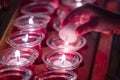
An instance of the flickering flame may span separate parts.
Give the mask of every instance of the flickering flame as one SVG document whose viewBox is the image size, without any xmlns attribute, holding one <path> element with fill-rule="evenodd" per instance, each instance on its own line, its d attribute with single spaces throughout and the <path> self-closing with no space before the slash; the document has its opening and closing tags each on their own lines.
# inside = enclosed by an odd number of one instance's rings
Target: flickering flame
<svg viewBox="0 0 120 80">
<path fill-rule="evenodd" d="M 26 42 L 28 41 L 29 35 L 27 34 L 26 33 L 25 37 L 22 38 L 23 41 Z"/>
<path fill-rule="evenodd" d="M 21 51 L 17 50 L 15 52 L 16 64 L 19 65 L 20 65 L 20 52 Z"/>
<path fill-rule="evenodd" d="M 62 54 L 62 62 L 66 60 L 66 58 L 65 54 Z"/>
<path fill-rule="evenodd" d="M 33 18 L 35 17 L 31 16 L 28 22 L 30 23 L 28 24 L 34 24 Z"/>
<path fill-rule="evenodd" d="M 63 53 L 61 59 L 62 64 L 63 66 L 66 59 L 65 53 L 64 55 Z"/>
<path fill-rule="evenodd" d="M 76 3 L 76 7 L 79 7 L 83 5 L 81 1 L 80 1 Z"/>
</svg>

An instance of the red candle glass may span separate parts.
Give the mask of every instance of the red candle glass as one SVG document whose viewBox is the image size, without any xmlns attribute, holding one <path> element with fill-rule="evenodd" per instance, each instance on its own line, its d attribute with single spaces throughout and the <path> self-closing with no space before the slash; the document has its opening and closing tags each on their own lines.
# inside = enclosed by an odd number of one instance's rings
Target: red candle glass
<svg viewBox="0 0 120 80">
<path fill-rule="evenodd" d="M 0 80 L 32 80 L 32 75 L 33 77 L 32 71 L 26 68 L 18 67 L 8 67 L 0 69 Z"/>
<path fill-rule="evenodd" d="M 38 75 L 35 80 L 77 80 L 77 74 L 72 71 L 60 70 L 54 70 L 46 72 L 45 72 Z"/>
<path fill-rule="evenodd" d="M 64 49 L 55 49 L 57 50 L 53 50 L 47 53 L 44 53 L 43 57 L 42 58 L 44 62 L 48 68 L 48 69 L 52 70 L 51 69 L 57 70 L 55 69 L 68 70 L 72 70 L 77 68 L 83 60 L 83 58 L 81 54 L 77 52 L 67 51 Z"/>
<path fill-rule="evenodd" d="M 9 66 L 24 67 L 28 67 L 32 69 L 33 66 L 32 65 L 38 56 L 39 54 L 37 50 L 36 49 L 32 49 L 28 48 L 27 50 L 27 48 L 23 50 L 24 49 L 20 50 L 13 48 L 9 48 L 7 49 L 6 49 L 0 52 L 0 63 L 4 66 Z"/>
<path fill-rule="evenodd" d="M 77 40 L 75 42 L 66 44 L 66 42 L 62 40 L 59 36 L 53 35 L 55 36 L 50 36 L 46 41 L 47 45 L 51 48 L 53 49 L 64 48 L 65 50 L 65 48 L 71 51 L 75 51 L 79 50 L 86 45 L 86 39 L 83 37 L 82 36 L 77 38 Z"/>
<path fill-rule="evenodd" d="M 47 2 L 49 1 L 46 1 L 42 0 L 44 1 L 39 1 L 30 3 L 26 5 L 21 8 L 21 13 L 26 14 L 36 14 L 34 15 L 45 14 L 50 15 L 54 13 L 55 10 L 58 6 L 58 4 L 56 4 L 51 1 Z"/>
<path fill-rule="evenodd" d="M 19 30 L 30 31 L 42 32 L 46 33 L 46 29 L 47 25 L 50 20 L 50 17 L 47 15 L 38 15 L 40 16 L 32 15 L 25 15 L 21 16 L 15 19 L 13 23 L 15 27 L 17 27 Z"/>
</svg>

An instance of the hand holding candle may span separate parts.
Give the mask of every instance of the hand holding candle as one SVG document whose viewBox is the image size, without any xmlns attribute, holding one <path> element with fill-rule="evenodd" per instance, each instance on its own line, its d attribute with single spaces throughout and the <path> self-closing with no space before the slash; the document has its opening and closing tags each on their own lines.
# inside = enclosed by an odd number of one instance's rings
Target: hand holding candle
<svg viewBox="0 0 120 80">
<path fill-rule="evenodd" d="M 59 37 L 63 40 L 68 42 L 69 43 L 75 42 L 77 40 L 77 36 L 75 32 L 75 26 L 72 24 L 68 24 L 68 25 L 61 29 L 59 33 Z"/>
<path fill-rule="evenodd" d="M 63 48 L 65 51 L 76 51 L 80 49 L 84 46 L 86 45 L 86 39 L 83 37 L 82 36 L 77 38 L 77 39 L 74 43 L 70 43 L 61 39 L 58 35 L 53 35 L 55 36 L 50 36 L 47 40 L 46 42 L 49 47 L 53 49 Z"/>
</svg>

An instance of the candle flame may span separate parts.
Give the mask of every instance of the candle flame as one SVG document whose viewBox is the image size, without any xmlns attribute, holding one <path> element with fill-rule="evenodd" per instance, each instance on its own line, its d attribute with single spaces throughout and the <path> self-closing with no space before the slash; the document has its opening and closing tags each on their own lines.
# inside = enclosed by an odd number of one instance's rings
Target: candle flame
<svg viewBox="0 0 120 80">
<path fill-rule="evenodd" d="M 83 5 L 81 1 L 76 3 L 76 7 L 79 7 Z"/>
<path fill-rule="evenodd" d="M 27 33 L 24 38 L 21 39 L 25 42 L 29 41 L 28 40 L 29 35 Z"/>
<path fill-rule="evenodd" d="M 28 22 L 30 23 L 28 24 L 34 24 L 33 18 L 35 17 L 31 16 Z"/>
<path fill-rule="evenodd" d="M 62 54 L 62 61 L 65 61 L 66 59 L 66 58 L 65 54 Z"/>
<path fill-rule="evenodd" d="M 61 58 L 62 64 L 63 66 L 64 64 L 64 60 L 65 62 L 66 58 L 65 54 L 62 54 L 62 58 L 61 56 L 62 60 Z"/>
<path fill-rule="evenodd" d="M 21 51 L 17 50 L 15 52 L 15 57 L 17 62 L 15 63 L 18 65 L 20 65 L 20 52 Z"/>
</svg>

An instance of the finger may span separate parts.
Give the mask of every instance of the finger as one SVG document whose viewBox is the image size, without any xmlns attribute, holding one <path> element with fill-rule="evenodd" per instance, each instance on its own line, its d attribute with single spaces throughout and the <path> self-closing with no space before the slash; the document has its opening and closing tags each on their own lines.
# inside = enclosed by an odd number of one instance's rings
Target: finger
<svg viewBox="0 0 120 80">
<path fill-rule="evenodd" d="M 94 12 L 90 7 L 94 6 L 92 5 L 88 3 L 89 4 L 86 4 L 78 8 L 77 8 L 68 14 L 62 23 L 61 27 L 63 27 L 67 24 L 71 22 L 72 23 L 79 21 L 80 17 L 86 15 L 84 16 L 89 15 L 93 15 L 94 16 L 95 15 Z"/>
<path fill-rule="evenodd" d="M 93 31 L 95 31 L 95 27 L 96 28 L 99 21 L 97 20 L 99 20 L 98 17 L 92 17 L 88 22 L 84 24 L 79 26 L 76 30 L 77 35 L 79 36 L 87 33 Z"/>
</svg>

